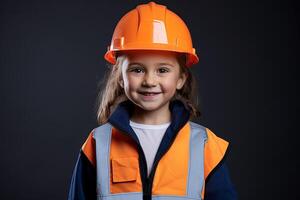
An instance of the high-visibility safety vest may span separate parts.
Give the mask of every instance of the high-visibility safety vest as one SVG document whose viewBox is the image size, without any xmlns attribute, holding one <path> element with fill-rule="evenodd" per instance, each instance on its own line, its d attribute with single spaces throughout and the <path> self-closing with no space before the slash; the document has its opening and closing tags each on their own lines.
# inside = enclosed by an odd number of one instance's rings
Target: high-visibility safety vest
<svg viewBox="0 0 300 200">
<path fill-rule="evenodd" d="M 196 123 L 189 121 L 189 114 L 181 102 L 173 102 L 170 108 L 172 112 L 172 121 L 165 134 L 158 149 L 149 177 L 147 175 L 147 167 L 144 153 L 134 132 L 128 124 L 130 107 L 121 104 L 112 115 L 108 123 L 102 125 L 92 130 L 81 149 L 88 161 L 95 169 L 96 195 L 98 200 L 169 200 L 194 199 L 200 200 L 204 198 L 205 184 L 205 180 L 215 167 L 220 163 L 224 156 L 228 146 L 228 142 L 218 137 L 209 129 Z M 77 177 L 76 172 L 74 172 L 73 179 Z M 71 191 L 70 193 L 77 193 L 77 191 Z M 76 190 L 76 185 L 72 190 Z M 69 199 L 72 199 L 69 194 Z"/>
</svg>

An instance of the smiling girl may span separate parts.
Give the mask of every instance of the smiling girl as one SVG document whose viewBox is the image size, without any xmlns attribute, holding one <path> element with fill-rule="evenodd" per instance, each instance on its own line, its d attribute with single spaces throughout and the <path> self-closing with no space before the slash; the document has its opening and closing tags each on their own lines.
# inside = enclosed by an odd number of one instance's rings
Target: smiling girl
<svg viewBox="0 0 300 200">
<path fill-rule="evenodd" d="M 69 194 L 69 200 L 78 199 L 119 199 L 138 200 L 159 199 L 164 200 L 197 199 L 218 200 L 237 199 L 235 190 L 230 180 L 224 157 L 228 146 L 228 142 L 216 136 L 210 129 L 191 121 L 192 118 L 200 116 L 195 100 L 195 81 L 189 68 L 199 60 L 193 47 L 189 31 L 184 22 L 175 14 L 164 6 L 151 2 L 138 6 L 122 17 L 115 29 L 111 43 L 105 55 L 105 59 L 112 64 L 110 70 L 105 87 L 99 95 L 98 118 L 99 126 L 91 131 L 80 152 L 73 174 Z"/>
</svg>

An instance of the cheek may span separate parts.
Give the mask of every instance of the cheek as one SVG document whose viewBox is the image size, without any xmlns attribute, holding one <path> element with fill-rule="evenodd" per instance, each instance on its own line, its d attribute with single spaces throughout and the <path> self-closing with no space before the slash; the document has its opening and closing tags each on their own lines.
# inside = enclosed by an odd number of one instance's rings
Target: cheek
<svg viewBox="0 0 300 200">
<path fill-rule="evenodd" d="M 172 92 L 176 90 L 177 79 L 173 78 L 171 79 L 165 80 L 162 85 L 162 90 L 166 92 Z"/>
</svg>

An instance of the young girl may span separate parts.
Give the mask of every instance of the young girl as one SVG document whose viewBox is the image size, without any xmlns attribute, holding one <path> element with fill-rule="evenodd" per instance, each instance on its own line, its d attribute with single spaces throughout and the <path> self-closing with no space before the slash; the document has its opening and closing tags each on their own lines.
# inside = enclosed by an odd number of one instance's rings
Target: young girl
<svg viewBox="0 0 300 200">
<path fill-rule="evenodd" d="M 230 180 L 227 168 L 224 162 L 224 157 L 228 146 L 228 142 L 216 136 L 210 129 L 190 121 L 191 117 L 196 117 L 200 115 L 194 102 L 195 96 L 195 83 L 189 68 L 199 60 L 193 47 L 189 31 L 184 22 L 175 14 L 162 5 L 151 2 L 147 4 L 140 5 L 123 16 L 116 27 L 112 38 L 112 42 L 104 58 L 112 65 L 104 90 L 99 95 L 98 121 L 100 126 L 92 130 L 82 147 L 73 174 L 68 199 L 99 199 L 116 200 L 120 199 L 137 200 L 159 199 L 163 200 L 174 199 L 197 199 L 218 200 L 237 199 L 235 190 Z"/>
</svg>

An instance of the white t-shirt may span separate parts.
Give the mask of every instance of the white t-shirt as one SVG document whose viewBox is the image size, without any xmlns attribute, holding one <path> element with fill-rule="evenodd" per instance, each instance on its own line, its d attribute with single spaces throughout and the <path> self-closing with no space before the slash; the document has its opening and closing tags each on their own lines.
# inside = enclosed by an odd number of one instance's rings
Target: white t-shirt
<svg viewBox="0 0 300 200">
<path fill-rule="evenodd" d="M 157 151 L 166 130 L 170 124 L 170 122 L 168 123 L 161 124 L 157 125 L 153 125 L 143 124 L 137 123 L 130 120 L 130 125 L 136 134 L 143 149 L 146 159 L 148 171 L 148 176 L 149 176 L 154 160 Z"/>
</svg>

